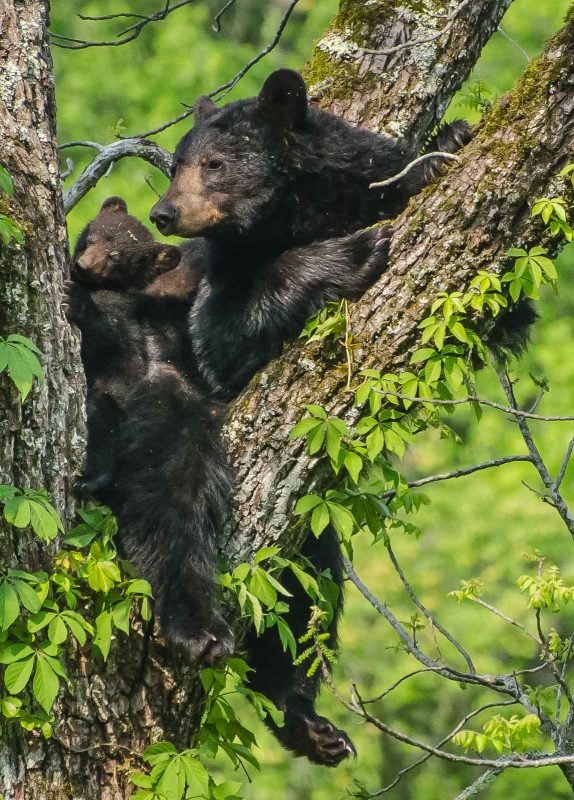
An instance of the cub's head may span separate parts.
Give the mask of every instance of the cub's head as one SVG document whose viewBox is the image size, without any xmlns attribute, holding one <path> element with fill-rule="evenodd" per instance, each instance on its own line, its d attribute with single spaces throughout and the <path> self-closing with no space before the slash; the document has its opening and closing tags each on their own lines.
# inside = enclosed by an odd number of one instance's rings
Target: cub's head
<svg viewBox="0 0 574 800">
<path fill-rule="evenodd" d="M 293 182 L 297 171 L 298 148 L 293 146 L 298 134 L 306 130 L 308 105 L 305 85 L 300 75 L 290 70 L 282 69 L 273 73 L 265 82 L 258 97 L 229 104 L 220 109 L 207 97 L 199 98 L 195 104 L 195 126 L 180 141 L 174 155 L 169 189 L 151 210 L 150 219 L 162 233 L 186 237 L 215 236 L 224 231 L 245 234 L 257 224 L 278 217 L 285 191 Z"/>
<path fill-rule="evenodd" d="M 94 288 L 107 288 L 119 291 L 131 289 L 143 289 L 161 274 L 176 267 L 180 260 L 180 251 L 178 247 L 156 243 L 150 231 L 137 220 L 128 214 L 126 202 L 121 197 L 110 197 L 103 204 L 97 217 L 89 223 L 79 237 L 74 250 L 71 277 L 78 282 Z"/>
</svg>

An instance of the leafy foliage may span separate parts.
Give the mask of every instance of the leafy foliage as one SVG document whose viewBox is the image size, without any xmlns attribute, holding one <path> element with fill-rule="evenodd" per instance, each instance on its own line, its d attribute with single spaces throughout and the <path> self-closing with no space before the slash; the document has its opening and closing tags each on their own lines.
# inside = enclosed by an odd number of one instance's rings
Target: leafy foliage
<svg viewBox="0 0 574 800">
<path fill-rule="evenodd" d="M 41 365 L 37 357 L 40 353 L 36 346 L 27 338 L 19 334 L 12 334 L 5 338 L 0 337 L 0 373 L 6 372 L 15 385 L 21 397 L 22 402 L 26 399 L 32 386 L 35 377 L 41 385 L 45 382 Z"/>
</svg>

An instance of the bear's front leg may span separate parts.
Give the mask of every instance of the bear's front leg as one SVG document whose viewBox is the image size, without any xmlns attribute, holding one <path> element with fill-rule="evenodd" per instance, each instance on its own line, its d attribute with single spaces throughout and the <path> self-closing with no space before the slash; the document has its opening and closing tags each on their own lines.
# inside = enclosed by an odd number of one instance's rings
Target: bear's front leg
<svg viewBox="0 0 574 800">
<path fill-rule="evenodd" d="M 195 598 L 187 593 L 176 600 L 164 599 L 160 607 L 160 626 L 161 634 L 171 646 L 182 652 L 191 663 L 199 662 L 211 666 L 234 653 L 235 641 L 232 631 L 218 611 L 207 604 L 200 609 Z"/>
</svg>

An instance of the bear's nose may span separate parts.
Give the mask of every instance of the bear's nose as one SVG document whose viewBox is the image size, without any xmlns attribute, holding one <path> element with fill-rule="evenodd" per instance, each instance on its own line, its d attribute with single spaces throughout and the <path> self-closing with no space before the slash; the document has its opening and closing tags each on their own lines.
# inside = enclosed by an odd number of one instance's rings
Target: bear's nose
<svg viewBox="0 0 574 800">
<path fill-rule="evenodd" d="M 161 233 L 167 233 L 172 225 L 175 221 L 177 216 L 177 212 L 175 208 L 165 200 L 161 199 L 155 204 L 150 213 L 150 220 L 154 223 Z"/>
</svg>

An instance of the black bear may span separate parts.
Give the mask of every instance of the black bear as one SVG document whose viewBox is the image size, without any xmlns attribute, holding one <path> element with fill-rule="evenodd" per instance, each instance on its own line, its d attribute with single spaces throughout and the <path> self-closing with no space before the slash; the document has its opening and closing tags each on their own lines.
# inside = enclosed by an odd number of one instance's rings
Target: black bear
<svg viewBox="0 0 574 800">
<path fill-rule="evenodd" d="M 193 373 L 186 323 L 189 300 L 163 295 L 149 297 L 143 292 L 168 270 L 176 268 L 180 259 L 179 247 L 157 244 L 148 229 L 128 214 L 124 200 L 113 197 L 104 202 L 100 212 L 80 236 L 74 252 L 71 281 L 67 283 L 64 307 L 68 319 L 80 328 L 82 335 L 81 349 L 88 387 L 87 420 L 88 433 L 87 462 L 82 485 L 111 507 L 119 522 L 119 548 L 153 587 L 162 634 L 194 660 L 200 658 L 209 663 L 234 651 L 233 636 L 214 603 L 214 571 L 216 532 L 225 513 L 231 486 L 219 439 L 222 407 L 206 397 Z"/>
<path fill-rule="evenodd" d="M 299 335 L 305 320 L 328 301 L 341 298 L 358 299 L 386 267 L 390 230 L 385 226 L 359 230 L 399 213 L 411 197 L 439 173 L 442 159 L 435 157 L 417 166 L 383 195 L 369 188 L 369 183 L 397 175 L 414 157 L 391 139 L 353 127 L 334 115 L 308 106 L 305 84 L 297 73 L 282 69 L 269 76 L 257 98 L 237 101 L 219 109 L 208 98 L 200 98 L 195 105 L 195 127 L 180 140 L 173 159 L 171 185 L 149 214 L 161 233 L 202 238 L 183 246 L 184 256 L 202 272 L 190 315 L 192 345 L 200 371 L 215 395 L 228 400 L 239 393 L 256 371 L 281 352 L 284 342 Z M 252 636 L 248 643 L 256 673 L 251 683 L 285 711 L 285 727 L 275 732 L 289 750 L 331 767 L 355 751 L 348 737 L 315 712 L 314 704 L 319 685 L 319 673 L 308 679 L 304 667 L 294 667 L 289 655 L 284 653 L 274 628 L 259 640 Z M 302 550 L 318 570 L 329 569 L 334 580 L 342 586 L 340 550 L 335 534 L 328 529 L 318 541 L 310 536 Z M 309 618 L 309 601 L 295 581 L 285 576 L 291 594 L 289 622 L 296 635 L 302 634 Z M 467 125 L 461 122 L 442 128 L 429 144 L 431 150 L 456 151 L 470 138 Z M 330 626 L 332 647 L 336 642 L 337 617 Z"/>
<path fill-rule="evenodd" d="M 386 227 L 359 230 L 397 213 L 439 170 L 442 159 L 436 157 L 413 168 L 385 194 L 369 189 L 369 183 L 396 175 L 413 157 L 391 139 L 351 126 L 333 114 L 308 106 L 305 85 L 298 73 L 282 69 L 269 76 L 257 99 L 241 100 L 218 109 L 212 101 L 201 97 L 196 104 L 196 125 L 178 144 L 172 164 L 172 184 L 149 214 L 162 233 L 205 238 L 207 245 L 200 255 L 203 273 L 190 320 L 194 348 L 201 371 L 214 391 L 226 399 L 237 394 L 260 367 L 279 354 L 285 341 L 298 335 L 306 319 L 330 299 L 357 299 L 386 267 L 389 233 Z M 470 138 L 465 122 L 443 128 L 428 147 L 453 152 Z M 197 243 L 183 246 L 186 259 Z"/>
</svg>

